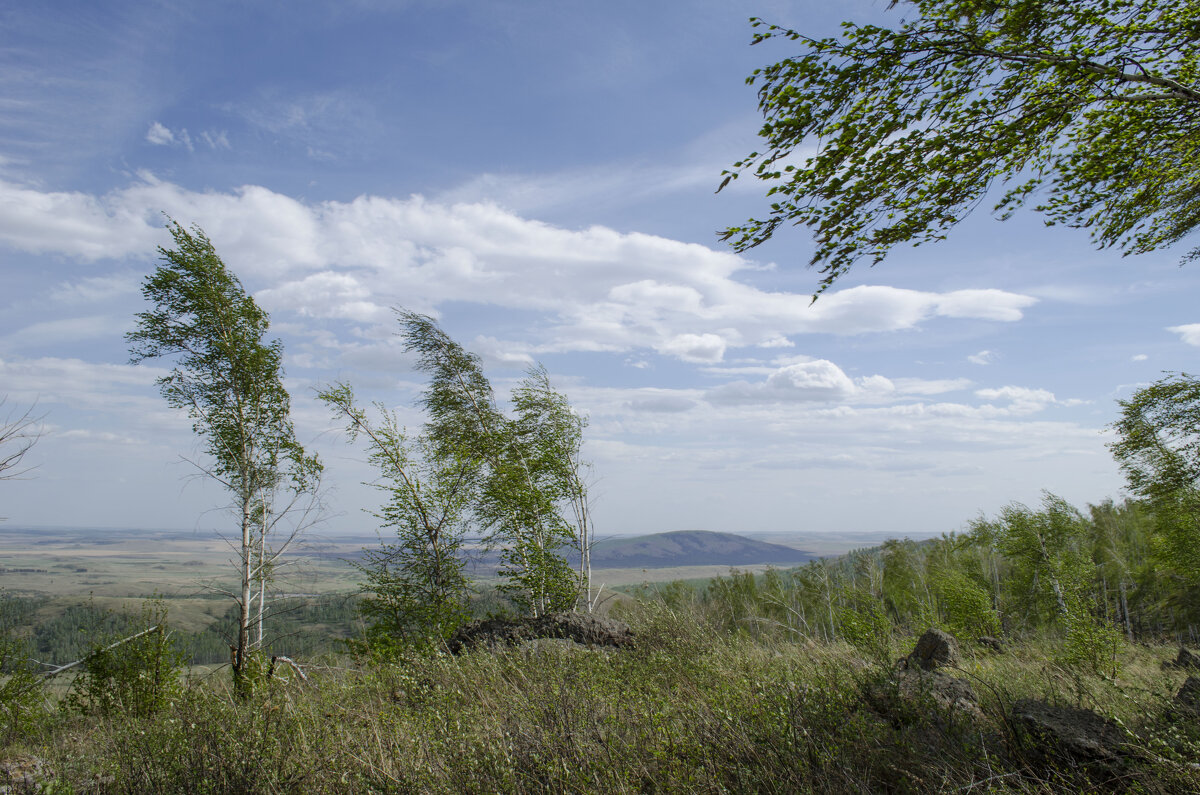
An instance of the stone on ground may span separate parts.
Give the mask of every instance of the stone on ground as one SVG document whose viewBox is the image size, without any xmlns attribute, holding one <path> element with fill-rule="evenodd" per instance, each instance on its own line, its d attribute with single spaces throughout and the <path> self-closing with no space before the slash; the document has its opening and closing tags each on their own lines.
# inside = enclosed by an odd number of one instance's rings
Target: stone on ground
<svg viewBox="0 0 1200 795">
<path fill-rule="evenodd" d="M 587 648 L 606 647 L 620 648 L 632 645 L 634 636 L 629 626 L 617 620 L 584 613 L 560 612 L 537 617 L 507 618 L 493 618 L 474 621 L 456 631 L 447 644 L 454 655 L 471 648 L 513 646 L 534 642 L 540 639 L 555 639 L 571 642 Z"/>
<path fill-rule="evenodd" d="M 907 658 L 908 667 L 918 667 L 926 671 L 931 671 L 942 666 L 956 666 L 959 662 L 959 655 L 957 642 L 952 635 L 941 630 L 931 628 L 920 637 L 913 652 Z"/>
</svg>

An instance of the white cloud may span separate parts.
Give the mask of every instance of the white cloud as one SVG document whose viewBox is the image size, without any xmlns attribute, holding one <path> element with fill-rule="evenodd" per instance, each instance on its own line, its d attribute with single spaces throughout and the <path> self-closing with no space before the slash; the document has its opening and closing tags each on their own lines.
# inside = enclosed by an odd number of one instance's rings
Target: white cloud
<svg viewBox="0 0 1200 795">
<path fill-rule="evenodd" d="M 913 378 L 897 378 L 891 380 L 898 393 L 916 395 L 932 395 L 964 390 L 973 384 L 971 380 L 965 378 L 928 380 Z"/>
<path fill-rule="evenodd" d="M 852 380 L 840 367 L 824 358 L 810 361 L 786 365 L 774 371 L 762 382 L 735 381 L 710 390 L 706 396 L 712 403 L 771 403 L 801 401 L 831 402 L 838 403 L 858 399 L 879 399 L 895 393 L 895 385 L 887 378 L 877 375 Z"/>
<path fill-rule="evenodd" d="M 119 338 L 132 324 L 132 318 L 124 316 L 100 315 L 83 316 L 42 321 L 26 326 L 0 338 L 0 345 L 8 349 L 51 344 L 71 343 L 80 344 L 94 339 Z"/>
<path fill-rule="evenodd" d="M 855 390 L 854 384 L 838 366 L 827 360 L 820 359 L 815 361 L 786 366 L 769 376 L 766 382 L 766 388 L 774 394 L 792 396 L 798 399 L 818 399 L 841 398 L 851 395 Z"/>
<path fill-rule="evenodd" d="M 1168 327 L 1168 331 L 1179 334 L 1182 341 L 1189 345 L 1200 346 L 1200 323 Z"/>
<path fill-rule="evenodd" d="M 1021 310 L 1035 304 L 1038 299 L 1031 296 L 1021 296 L 996 289 L 965 289 L 943 294 L 936 299 L 937 315 L 955 318 L 973 318 L 1009 322 L 1020 320 L 1022 316 Z"/>
<path fill-rule="evenodd" d="M 392 316 L 389 308 L 369 300 L 371 293 L 353 274 L 323 271 L 284 284 L 280 287 L 266 289 L 258 292 L 255 296 L 267 309 L 288 308 L 304 316 L 324 318 L 339 318 L 369 322 L 380 322 Z"/>
<path fill-rule="evenodd" d="M 1131 357 L 1131 361 L 1137 362 L 1146 361 L 1149 357 L 1145 354 L 1136 354 Z"/>
<path fill-rule="evenodd" d="M 639 412 L 671 413 L 684 412 L 694 408 L 699 405 L 695 400 L 685 396 L 669 394 L 664 391 L 664 394 L 652 395 L 631 400 L 626 404 L 631 410 Z"/>
<path fill-rule="evenodd" d="M 213 150 L 221 150 L 219 149 L 229 150 L 232 148 L 226 131 L 201 131 L 200 138 Z"/>
<path fill-rule="evenodd" d="M 683 334 L 675 336 L 655 346 L 660 353 L 674 356 L 684 361 L 695 363 L 713 363 L 721 361 L 725 353 L 726 343 L 721 337 L 715 334 Z"/>
<path fill-rule="evenodd" d="M 168 372 L 165 368 L 143 365 L 124 365 L 88 362 L 72 358 L 41 357 L 34 359 L 0 359 L 0 383 L 6 384 L 6 391 L 16 403 L 45 405 L 62 404 L 89 410 L 119 410 L 133 413 L 126 418 L 128 422 L 141 426 L 150 415 L 174 414 L 152 392 L 154 381 Z"/>
<path fill-rule="evenodd" d="M 991 363 L 994 359 L 996 355 L 993 351 L 987 350 L 983 350 L 974 354 L 967 356 L 967 361 L 977 365 L 986 365 Z"/>
<path fill-rule="evenodd" d="M 51 300 L 65 304 L 79 304 L 100 302 L 113 298 L 137 292 L 140 280 L 138 276 L 130 271 L 106 276 L 88 277 L 72 282 L 61 282 L 50 294 Z"/>
<path fill-rule="evenodd" d="M 259 186 L 244 186 L 231 192 L 192 192 L 144 173 L 136 183 L 102 196 L 42 191 L 0 180 L 0 244 L 28 251 L 60 254 L 87 261 L 123 258 L 150 259 L 169 239 L 162 227 L 162 211 L 186 225 L 197 224 L 207 232 L 226 262 L 270 308 L 312 317 L 345 319 L 367 327 L 389 322 L 387 308 L 398 304 L 429 312 L 448 300 L 547 314 L 537 340 L 504 341 L 503 348 L 524 355 L 573 351 L 653 351 L 694 363 L 714 364 L 738 348 L 788 346 L 796 334 L 856 335 L 914 329 L 935 316 L 1014 322 L 1036 298 L 998 290 L 963 290 L 940 293 L 867 285 L 828 293 L 813 305 L 809 295 L 761 290 L 741 278 L 757 266 L 731 252 L 639 233 L 622 233 L 603 227 L 570 230 L 523 218 L 491 204 L 438 204 L 416 196 L 404 199 L 363 196 L 348 202 L 305 203 Z"/>
<path fill-rule="evenodd" d="M 999 290 L 961 290 L 944 293 L 930 293 L 886 286 L 868 285 L 848 289 L 824 296 L 810 307 L 810 311 L 804 316 L 808 321 L 797 330 L 850 334 L 911 329 L 933 316 L 1013 322 L 1022 318 L 1022 310 L 1038 302 L 1036 298 Z"/>
<path fill-rule="evenodd" d="M 182 145 L 190 151 L 194 151 L 194 144 L 186 128 L 182 128 L 176 133 L 156 120 L 151 125 L 145 137 L 148 142 L 155 145 L 166 146 Z"/>
<path fill-rule="evenodd" d="M 159 145 L 170 145 L 176 142 L 175 137 L 171 130 L 157 121 L 153 122 L 146 135 L 146 140 L 152 144 Z"/>
<path fill-rule="evenodd" d="M 1008 410 L 1016 414 L 1026 414 L 1040 411 L 1050 405 L 1063 402 L 1057 400 L 1052 392 L 1042 389 L 1036 389 L 1014 386 L 1010 385 L 998 388 L 987 388 L 976 390 L 975 395 L 989 401 L 1001 401 L 1009 403 Z"/>
</svg>

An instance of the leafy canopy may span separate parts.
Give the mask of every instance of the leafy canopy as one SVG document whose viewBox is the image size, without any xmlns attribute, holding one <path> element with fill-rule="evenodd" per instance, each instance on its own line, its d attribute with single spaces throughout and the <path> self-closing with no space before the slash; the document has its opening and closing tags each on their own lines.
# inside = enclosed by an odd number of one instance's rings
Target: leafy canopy
<svg viewBox="0 0 1200 795">
<path fill-rule="evenodd" d="M 244 695 L 250 681 L 250 613 L 254 587 L 258 587 L 258 641 L 261 645 L 266 586 L 274 562 L 301 527 L 297 523 L 284 547 L 268 551 L 266 536 L 280 518 L 290 512 L 290 505 L 281 511 L 273 503 L 279 489 L 286 488 L 298 499 L 306 491 L 315 494 L 323 467 L 315 455 L 307 455 L 297 440 L 290 415 L 290 398 L 283 384 L 282 345 L 278 340 L 264 342 L 270 319 L 221 261 L 210 241 L 197 226 L 188 231 L 172 219 L 168 226 L 176 248 L 158 248 L 162 263 L 143 283 L 142 294 L 153 308 L 137 315 L 137 326 L 126 337 L 134 364 L 152 358 L 170 358 L 175 362 L 171 371 L 156 382 L 170 406 L 186 410 L 211 462 L 200 469 L 231 492 L 240 518 L 240 567 L 239 624 L 233 670 L 239 693 Z"/>
<path fill-rule="evenodd" d="M 307 456 L 296 439 L 290 417 L 290 398 L 282 383 L 282 342 L 264 342 L 270 319 L 221 261 L 210 241 L 198 227 L 189 231 L 173 220 L 169 226 L 176 248 L 159 248 L 162 263 L 143 285 L 142 294 L 154 307 L 137 315 L 137 328 L 126 335 L 133 363 L 160 357 L 174 358 L 175 367 L 156 382 L 171 407 L 186 409 L 213 462 L 210 473 L 238 495 L 251 495 L 280 486 L 282 465 L 288 464 L 294 487 L 300 489 L 319 474 L 321 467 L 316 458 Z"/>
<path fill-rule="evenodd" d="M 351 386 L 342 382 L 320 391 L 317 396 L 345 421 L 350 442 L 363 436 L 368 450 L 368 459 L 380 476 L 371 484 L 388 495 L 386 504 L 375 514 L 385 527 L 396 531 L 396 541 L 363 550 L 363 562 L 351 564 L 364 576 L 363 588 L 371 594 L 360 601 L 361 614 L 369 621 L 365 648 L 374 654 L 387 655 L 406 643 L 414 645 L 447 638 L 466 618 L 470 586 L 465 569 L 464 544 L 478 487 L 481 462 L 469 455 L 453 454 L 443 457 L 436 455 L 427 436 L 409 437 L 394 412 L 380 403 L 374 404 L 374 418 L 357 405 Z"/>
<path fill-rule="evenodd" d="M 1200 186 L 1195 165 L 1200 154 L 1200 3 L 1195 0 L 915 0 L 916 18 L 891 28 L 845 22 L 840 36 L 817 39 L 755 19 L 755 43 L 782 38 L 801 45 L 803 53 L 754 72 L 746 82 L 757 83 L 765 148 L 734 164 L 720 188 L 747 172 L 769 184 L 770 213 L 726 230 L 722 236 L 741 252 L 767 241 L 785 222 L 810 227 L 817 247 L 810 264 L 821 268 L 820 293 L 861 259 L 879 263 L 895 244 L 940 240 L 1000 182 L 1005 189 L 994 209 L 1003 219 L 1037 195 L 1048 223 L 1088 229 L 1096 245 L 1139 254 L 1175 243 L 1200 225 Z M 1184 258 L 1200 257 L 1199 247 Z"/>
<path fill-rule="evenodd" d="M 1150 503 L 1154 514 L 1153 551 L 1157 566 L 1200 588 L 1200 378 L 1186 373 L 1169 375 L 1135 392 L 1128 401 L 1118 401 L 1123 413 L 1113 425 L 1119 439 L 1110 446 L 1128 481 L 1130 490 Z"/>
<path fill-rule="evenodd" d="M 462 616 L 466 583 L 459 552 L 468 523 L 475 523 L 488 545 L 500 545 L 500 587 L 516 604 L 535 615 L 574 607 L 581 589 L 587 586 L 584 566 L 578 579 L 563 556 L 563 547 L 576 546 L 586 555 L 590 527 L 580 451 L 585 420 L 573 411 L 567 398 L 552 388 L 546 370 L 533 366 L 513 391 L 511 417 L 501 410 L 479 359 L 447 335 L 432 318 L 407 310 L 397 311 L 406 350 L 416 355 L 416 367 L 430 378 L 418 402 L 428 418 L 419 436 L 410 440 L 394 415 L 378 404 L 379 421 L 355 407 L 352 390 L 342 383 L 318 395 L 347 420 L 350 433 L 367 435 L 372 462 L 381 472 L 381 485 L 393 498 L 378 516 L 397 531 L 398 542 L 369 555 L 363 571 L 376 597 L 367 604 L 379 626 L 432 628 L 444 636 Z"/>
<path fill-rule="evenodd" d="M 501 587 L 515 603 L 535 615 L 574 607 L 579 588 L 560 549 L 579 540 L 579 532 L 564 516 L 563 502 L 572 502 L 584 490 L 578 473 L 583 464 L 579 458 L 584 422 L 572 412 L 565 397 L 551 389 L 546 371 L 534 366 L 512 394 L 513 417 L 506 416 L 497 405 L 492 386 L 484 374 L 479 357 L 463 349 L 429 317 L 403 309 L 398 312 L 407 351 L 417 354 L 417 367 L 431 379 L 419 402 L 429 418 L 424 431 L 438 459 L 470 458 L 482 462 L 483 472 L 473 511 L 489 543 L 501 544 Z"/>
</svg>

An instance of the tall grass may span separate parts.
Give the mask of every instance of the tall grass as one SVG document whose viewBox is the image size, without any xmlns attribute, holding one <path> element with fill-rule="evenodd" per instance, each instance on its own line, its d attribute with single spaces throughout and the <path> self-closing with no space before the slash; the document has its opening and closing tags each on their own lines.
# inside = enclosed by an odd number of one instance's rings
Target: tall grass
<svg viewBox="0 0 1200 795">
<path fill-rule="evenodd" d="M 234 698 L 221 677 L 194 684 L 154 715 L 63 716 L 24 745 L 57 770 L 60 791 L 153 793 L 542 792 L 1085 792 L 1106 784 L 1080 771 L 1037 763 L 1005 717 L 1015 698 L 1035 697 L 1088 706 L 1121 720 L 1142 752 L 1111 788 L 1147 792 L 1200 792 L 1200 774 L 1193 769 L 1200 727 L 1169 714 L 1167 699 L 1183 676 L 1156 667 L 1165 650 L 1132 649 L 1119 682 L 1057 668 L 1033 646 L 1000 656 L 967 656 L 958 675 L 970 678 L 981 697 L 982 719 L 947 716 L 931 704 L 909 704 L 904 711 L 878 715 L 863 694 L 888 683 L 889 669 L 845 644 L 804 644 L 723 630 L 698 613 L 649 603 L 628 616 L 640 638 L 635 649 L 609 652 L 559 645 L 453 655 L 415 652 L 380 667 L 311 667 L 309 684 L 276 682 L 247 699 Z"/>
</svg>

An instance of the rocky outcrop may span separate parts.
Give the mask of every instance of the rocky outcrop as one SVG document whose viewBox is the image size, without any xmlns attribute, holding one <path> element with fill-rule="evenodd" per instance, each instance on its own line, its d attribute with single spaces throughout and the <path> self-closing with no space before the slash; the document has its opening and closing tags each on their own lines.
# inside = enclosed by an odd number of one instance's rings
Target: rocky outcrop
<svg viewBox="0 0 1200 795">
<path fill-rule="evenodd" d="M 1045 761 L 1064 762 L 1071 766 L 1108 769 L 1119 766 L 1129 755 L 1125 747 L 1126 736 L 1118 726 L 1091 710 L 1055 705 L 1036 699 L 1021 699 L 1014 704 L 1011 713 L 1013 724 L 1029 738 L 1028 748 L 1032 755 Z"/>
<path fill-rule="evenodd" d="M 1002 653 L 1004 650 L 1003 642 L 998 638 L 991 636 L 982 636 L 977 638 L 976 642 L 981 648 L 985 648 L 996 653 Z"/>
<path fill-rule="evenodd" d="M 18 756 L 0 762 L 0 795 L 15 795 L 19 793 L 35 793 L 49 790 L 43 789 L 55 776 L 43 760 L 30 756 Z"/>
<path fill-rule="evenodd" d="M 937 671 L 927 671 L 917 667 L 897 669 L 886 681 L 868 687 L 865 692 L 866 702 L 877 713 L 897 725 L 913 722 L 934 723 L 957 722 L 961 719 L 974 720 L 982 718 L 976 693 L 966 680 Z"/>
<path fill-rule="evenodd" d="M 1174 706 L 1177 711 L 1189 714 L 1193 717 L 1200 718 L 1200 677 L 1194 676 L 1189 676 L 1174 697 Z"/>
<path fill-rule="evenodd" d="M 957 642 L 953 636 L 941 630 L 931 628 L 921 635 L 914 650 L 907 657 L 905 663 L 908 668 L 919 668 L 925 671 L 930 671 L 943 666 L 957 666 L 960 660 Z"/>
<path fill-rule="evenodd" d="M 868 705 L 878 714 L 898 725 L 916 720 L 938 723 L 966 718 L 972 720 L 982 717 L 977 696 L 969 682 L 935 669 L 945 666 L 955 666 L 959 661 L 957 644 L 952 636 L 940 630 L 930 629 L 921 636 L 911 654 L 901 660 L 886 681 L 874 684 L 866 688 L 865 695 Z"/>
<path fill-rule="evenodd" d="M 493 648 L 522 645 L 544 639 L 554 639 L 573 643 L 586 648 L 604 647 L 619 648 L 633 645 L 634 635 L 628 625 L 616 620 L 583 613 L 562 612 L 531 618 L 495 618 L 478 620 L 458 629 L 448 641 L 449 650 L 455 654 L 477 647 Z"/>
<path fill-rule="evenodd" d="M 1173 661 L 1164 662 L 1162 666 L 1165 669 L 1191 669 L 1200 670 L 1200 655 L 1187 649 L 1186 647 L 1181 647 L 1178 652 L 1176 659 Z"/>
</svg>

